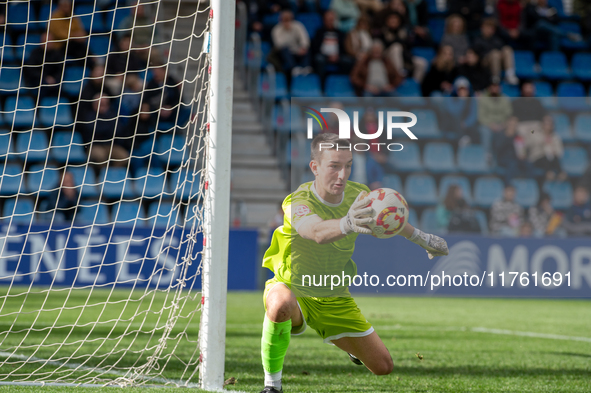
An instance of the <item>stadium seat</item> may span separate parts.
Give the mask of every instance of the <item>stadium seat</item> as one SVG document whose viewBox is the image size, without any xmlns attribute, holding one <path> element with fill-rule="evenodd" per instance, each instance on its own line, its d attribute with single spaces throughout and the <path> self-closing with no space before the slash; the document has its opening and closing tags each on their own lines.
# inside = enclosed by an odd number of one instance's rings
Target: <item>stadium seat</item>
<svg viewBox="0 0 591 393">
<path fill-rule="evenodd" d="M 427 139 L 437 139 L 441 138 L 441 132 L 439 128 L 437 116 L 433 110 L 429 109 L 411 109 L 410 111 L 416 115 L 418 123 L 409 129 L 420 139 L 418 140 Z M 400 120 L 403 122 L 408 122 L 410 118 L 405 118 Z M 406 137 L 401 130 L 397 130 L 397 132 L 401 133 L 401 136 Z"/>
<path fill-rule="evenodd" d="M 519 86 L 515 85 L 507 84 L 509 83 L 502 82 L 501 85 L 501 89 L 502 93 L 509 97 L 515 98 L 520 96 Z"/>
<path fill-rule="evenodd" d="M 469 179 L 463 176 L 453 175 L 447 175 L 442 177 L 440 181 L 439 188 L 439 200 L 442 201 L 444 200 L 448 190 L 451 185 L 458 185 L 462 190 L 463 196 L 466 202 L 470 204 L 472 203 L 472 196 L 470 184 Z"/>
<path fill-rule="evenodd" d="M 42 47 L 43 44 L 40 43 L 41 38 L 39 34 L 35 34 L 31 32 L 25 35 L 20 35 L 17 40 L 16 45 L 14 48 L 14 53 L 16 58 L 19 63 L 29 58 L 32 51 L 37 48 Z"/>
<path fill-rule="evenodd" d="M 102 183 L 102 195 L 105 197 L 114 199 L 129 198 L 133 197 L 134 193 L 133 188 L 133 183 L 128 176 L 128 172 L 126 168 L 109 167 L 102 170 L 99 176 L 99 182 Z"/>
<path fill-rule="evenodd" d="M 98 197 L 100 192 L 99 185 L 95 176 L 94 172 L 95 171 L 88 167 L 72 167 L 67 170 L 73 173 L 74 180 L 76 187 L 80 187 L 80 193 L 82 197 Z"/>
<path fill-rule="evenodd" d="M 295 18 L 295 19 L 303 24 L 307 31 L 309 35 L 310 39 L 313 39 L 315 35 L 317 30 L 321 27 L 323 23 L 320 14 L 315 12 L 309 13 L 298 13 Z"/>
<path fill-rule="evenodd" d="M 28 163 L 35 162 L 45 162 L 49 151 L 49 143 L 45 132 L 37 131 L 29 131 L 18 134 L 16 145 L 16 151 L 15 156 Z"/>
<path fill-rule="evenodd" d="M 21 68 L 3 66 L 0 70 L 0 94 L 5 95 L 16 95 L 18 92 L 20 87 L 24 85 L 21 81 Z M 5 48 L 3 55 L 8 49 L 12 48 Z M 2 59 L 3 63 L 6 60 Z"/>
<path fill-rule="evenodd" d="M 565 147 L 563 156 L 561 162 L 562 169 L 570 176 L 582 176 L 589 165 L 589 162 L 587 152 L 583 147 L 577 146 L 569 146 Z"/>
<path fill-rule="evenodd" d="M 401 191 L 403 189 L 401 180 L 399 176 L 395 174 L 388 174 L 383 177 L 382 184 L 383 188 L 390 188 L 397 191 Z"/>
<path fill-rule="evenodd" d="M 29 7 L 27 2 L 13 2 L 11 1 L 8 6 L 6 10 L 6 19 L 5 23 L 9 25 L 11 30 L 23 32 L 27 30 L 27 26 L 29 19 Z"/>
<path fill-rule="evenodd" d="M 16 61 L 13 49 L 13 44 L 10 35 L 0 35 L 0 94 L 6 94 L 1 87 L 5 83 L 9 82 L 8 78 L 2 78 L 2 71 L 8 67 L 8 66 Z"/>
<path fill-rule="evenodd" d="M 156 148 L 154 152 L 164 167 L 170 164 L 174 166 L 181 164 L 189 158 L 186 148 L 187 141 L 185 137 L 180 135 L 174 135 L 167 134 L 158 138 Z"/>
<path fill-rule="evenodd" d="M 566 113 L 560 113 L 554 112 L 556 113 L 551 113 L 554 123 L 555 133 L 560 136 L 563 142 L 573 141 L 574 137 L 573 135 L 569 117 Z"/>
<path fill-rule="evenodd" d="M 6 100 L 4 107 L 4 119 L 6 124 L 15 128 L 15 129 L 28 130 L 33 129 L 35 118 L 35 110 L 36 106 L 35 103 L 31 97 L 21 95 L 19 96 L 9 96 Z"/>
<path fill-rule="evenodd" d="M 410 143 L 405 143 L 404 147 L 401 151 L 391 152 L 389 154 L 388 160 L 394 167 L 397 171 L 406 172 L 412 172 L 421 171 L 423 168 L 421 162 L 419 148 L 417 144 L 412 142 Z"/>
<path fill-rule="evenodd" d="M 428 67 L 429 68 L 432 61 L 436 54 L 435 50 L 431 47 L 414 47 L 410 50 L 414 56 L 422 57 L 423 58 L 427 61 Z"/>
<path fill-rule="evenodd" d="M 14 148 L 14 138 L 16 134 L 7 133 L 3 132 L 0 132 L 0 161 L 5 161 L 9 155 L 13 155 L 15 153 Z"/>
<path fill-rule="evenodd" d="M 260 79 L 259 94 L 265 98 L 278 99 L 288 98 L 289 96 L 287 88 L 287 83 L 285 75 L 282 73 L 275 73 L 275 92 L 271 91 L 272 86 L 269 79 L 269 75 L 267 73 L 263 73 Z"/>
<path fill-rule="evenodd" d="M 586 142 L 591 142 L 591 114 L 580 114 L 576 116 L 574 123 L 574 135 L 576 139 Z"/>
<path fill-rule="evenodd" d="M 584 87 L 581 83 L 575 82 L 560 82 L 557 88 L 557 97 L 560 108 L 570 112 L 583 111 L 589 108 L 586 100 Z"/>
<path fill-rule="evenodd" d="M 540 63 L 542 70 L 542 75 L 547 78 L 553 80 L 559 80 L 568 79 L 571 77 L 571 73 L 569 69 L 567 60 L 565 54 L 561 52 L 554 52 L 548 51 L 542 53 L 540 57 Z"/>
<path fill-rule="evenodd" d="M 439 44 L 443 36 L 445 27 L 445 20 L 442 18 L 430 18 L 428 21 L 429 30 L 434 43 Z"/>
<path fill-rule="evenodd" d="M 108 13 L 107 16 L 106 29 L 111 30 L 119 28 L 123 20 L 128 17 L 131 13 L 131 8 L 128 7 L 124 8 L 116 8 L 113 13 Z"/>
<path fill-rule="evenodd" d="M 475 210 L 474 213 L 475 217 L 477 220 L 480 226 L 482 236 L 483 235 L 488 235 L 489 230 L 488 229 L 488 223 L 487 214 L 484 212 L 479 210 Z"/>
<path fill-rule="evenodd" d="M 291 129 L 290 124 L 290 115 L 289 111 L 284 111 L 284 107 L 280 104 L 276 104 L 273 108 L 272 115 L 273 129 L 280 133 L 289 134 Z"/>
<path fill-rule="evenodd" d="M 29 226 L 33 219 L 35 209 L 33 201 L 29 199 L 20 197 L 16 198 L 11 198 L 5 201 L 4 204 L 2 216 L 2 221 L 7 223 L 11 220 L 13 225 L 15 224 L 20 225 Z"/>
<path fill-rule="evenodd" d="M 249 41 L 246 43 L 245 48 L 246 53 L 245 58 L 246 65 L 250 68 L 254 68 L 259 67 L 265 69 L 268 63 L 267 58 L 272 48 L 271 43 L 264 41 L 260 42 L 260 59 L 258 58 L 257 47 L 259 46 Z"/>
<path fill-rule="evenodd" d="M 550 195 L 551 201 L 552 206 L 556 209 L 562 210 L 570 208 L 572 204 L 573 192 L 572 186 L 570 182 L 566 182 L 546 181 L 543 186 L 543 190 Z"/>
<path fill-rule="evenodd" d="M 458 154 L 458 167 L 463 172 L 471 174 L 487 174 L 491 172 L 487 161 L 487 155 L 483 147 L 479 145 L 469 145 L 459 149 Z"/>
<path fill-rule="evenodd" d="M 475 180 L 474 187 L 474 204 L 479 207 L 488 208 L 497 200 L 503 196 L 504 185 L 500 178 L 493 177 L 480 177 Z"/>
<path fill-rule="evenodd" d="M 27 193 L 31 193 L 35 194 L 38 193 L 42 196 L 59 189 L 61 178 L 61 169 L 55 168 L 47 168 L 42 165 L 33 165 L 27 172 L 26 189 Z"/>
<path fill-rule="evenodd" d="M 591 60 L 591 53 L 583 53 L 579 52 L 574 54 L 571 62 L 572 66 L 573 74 L 580 80 L 587 82 L 591 81 L 591 66 L 590 68 Z"/>
<path fill-rule="evenodd" d="M 66 65 L 62 81 L 61 88 L 64 93 L 69 96 L 78 100 L 83 84 L 83 79 L 85 75 L 85 69 L 82 67 Z"/>
<path fill-rule="evenodd" d="M 431 15 L 444 15 L 447 11 L 446 6 L 447 2 L 439 2 L 436 0 L 427 0 L 427 5 L 428 13 Z"/>
<path fill-rule="evenodd" d="M 578 51 L 584 50 L 588 48 L 588 44 L 584 38 L 579 41 L 575 41 L 566 37 L 561 39 L 561 44 L 562 48 L 569 50 L 573 50 Z M 582 37 L 583 37 L 579 23 L 575 22 L 568 21 L 564 21 L 559 23 L 560 30 L 564 33 L 577 34 Z"/>
<path fill-rule="evenodd" d="M 442 228 L 444 227 L 439 226 L 437 219 L 436 212 L 436 208 L 428 208 L 423 211 L 421 218 L 421 222 L 420 220 L 421 230 L 422 230 L 428 233 L 443 234 L 447 233 L 447 228 Z"/>
<path fill-rule="evenodd" d="M 171 202 L 155 202 L 150 205 L 147 217 L 149 226 L 162 227 L 170 227 L 174 225 L 178 224 L 179 216 L 179 208 L 178 204 L 174 210 Z"/>
<path fill-rule="evenodd" d="M 548 0 L 548 6 L 556 9 L 558 15 L 561 19 L 567 16 L 565 13 L 564 9 L 563 0 Z"/>
<path fill-rule="evenodd" d="M 425 168 L 431 172 L 444 173 L 454 172 L 456 170 L 453 147 L 447 143 L 430 142 L 426 144 L 423 153 L 423 159 Z"/>
<path fill-rule="evenodd" d="M 280 13 L 276 11 L 276 13 L 264 15 L 262 20 L 263 26 L 268 27 L 266 28 L 271 28 L 278 24 L 279 22 Z"/>
<path fill-rule="evenodd" d="M 534 54 L 532 51 L 524 50 L 517 50 L 514 52 L 515 62 L 515 70 L 517 78 L 530 79 L 536 78 L 539 76 L 539 72 L 536 69 L 536 64 Z"/>
<path fill-rule="evenodd" d="M 166 191 L 166 172 L 155 168 L 147 168 L 143 167 L 137 170 L 134 187 L 135 195 L 147 198 L 154 198 L 159 196 Z"/>
<path fill-rule="evenodd" d="M 307 75 L 298 75 L 292 79 L 291 92 L 292 97 L 321 97 L 323 96 L 321 88 L 320 79 L 317 74 L 309 74 Z"/>
<path fill-rule="evenodd" d="M 410 208 L 409 210 L 408 223 L 409 223 L 415 227 L 418 227 L 420 223 L 416 212 L 415 209 Z"/>
<path fill-rule="evenodd" d="M 81 205 L 78 207 L 75 218 L 75 223 L 86 226 L 91 224 L 98 225 L 102 225 L 110 223 L 109 216 L 108 206 L 104 204 L 96 202 L 89 202 L 83 201 Z"/>
<path fill-rule="evenodd" d="M 25 192 L 25 185 L 24 183 L 22 166 L 17 164 L 6 164 L 4 167 L 0 166 L 0 195 L 7 196 L 14 196 L 21 192 Z"/>
<path fill-rule="evenodd" d="M 97 56 L 104 56 L 110 53 L 111 40 L 109 35 L 94 35 L 94 34 L 90 36 L 88 45 L 90 53 Z M 96 22 L 96 20 L 100 20 L 100 18 L 94 18 Z"/>
<path fill-rule="evenodd" d="M 515 202 L 527 208 L 533 206 L 537 205 L 539 198 L 539 191 L 537 182 L 533 179 L 514 179 L 510 182 L 515 188 Z"/>
<path fill-rule="evenodd" d="M 74 123 L 72 115 L 72 107 L 69 101 L 64 98 L 60 98 L 59 103 L 56 98 L 45 98 L 41 100 L 39 112 L 39 120 L 44 127 L 73 127 Z"/>
<path fill-rule="evenodd" d="M 325 86 L 325 93 L 326 97 L 354 97 L 355 95 L 353 88 L 348 75 L 328 75 L 326 79 Z"/>
<path fill-rule="evenodd" d="M 177 170 L 170 175 L 169 192 L 179 198 L 186 200 L 190 197 L 193 201 L 199 192 L 200 182 L 201 177 L 199 173 L 185 170 Z"/>
<path fill-rule="evenodd" d="M 145 215 L 142 207 L 140 201 L 125 201 L 118 203 L 114 204 L 111 209 L 111 221 L 115 223 L 124 223 L 129 226 L 144 226 L 143 218 L 145 221 Z"/>
<path fill-rule="evenodd" d="M 53 133 L 51 144 L 50 157 L 54 160 L 62 164 L 67 163 L 71 164 L 78 163 L 82 163 L 87 161 L 87 156 L 85 152 L 81 135 L 76 132 L 61 131 Z"/>
<path fill-rule="evenodd" d="M 433 205 L 437 203 L 437 190 L 435 181 L 433 177 L 429 175 L 420 175 L 412 174 L 406 179 L 405 192 L 405 197 L 411 206 L 418 206 Z"/>
<path fill-rule="evenodd" d="M 554 96 L 554 92 L 553 91 L 552 86 L 549 82 L 545 81 L 535 81 L 534 84 L 536 92 L 535 91 L 535 96 L 539 98 L 544 97 L 550 97 Z"/>
</svg>

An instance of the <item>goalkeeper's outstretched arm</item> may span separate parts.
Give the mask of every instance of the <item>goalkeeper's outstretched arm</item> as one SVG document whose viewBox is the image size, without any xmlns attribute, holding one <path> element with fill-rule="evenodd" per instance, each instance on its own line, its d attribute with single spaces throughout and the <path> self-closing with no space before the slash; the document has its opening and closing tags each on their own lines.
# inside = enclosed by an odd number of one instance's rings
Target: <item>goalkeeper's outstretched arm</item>
<svg viewBox="0 0 591 393">
<path fill-rule="evenodd" d="M 402 236 L 424 248 L 427 252 L 430 259 L 432 259 L 437 256 L 441 256 L 448 255 L 449 251 L 446 241 L 442 238 L 431 234 L 428 234 L 414 227 L 408 222 L 400 233 Z"/>
</svg>

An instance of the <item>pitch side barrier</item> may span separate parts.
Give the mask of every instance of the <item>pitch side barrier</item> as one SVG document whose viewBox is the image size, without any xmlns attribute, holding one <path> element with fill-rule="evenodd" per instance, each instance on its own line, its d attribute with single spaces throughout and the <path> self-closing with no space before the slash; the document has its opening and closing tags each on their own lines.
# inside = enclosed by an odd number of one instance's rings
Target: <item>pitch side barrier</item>
<svg viewBox="0 0 591 393">
<path fill-rule="evenodd" d="M 176 261 L 184 256 L 187 245 L 187 232 L 183 239 L 181 227 L 173 229 L 131 227 L 127 225 L 106 224 L 89 228 L 77 228 L 36 225 L 30 227 L 14 225 L 7 231 L 7 226 L 0 226 L 0 285 L 27 285 L 75 287 L 147 287 L 168 288 L 178 285 L 177 277 L 182 273 L 191 285 L 196 278 L 195 288 L 201 288 L 200 267 L 202 248 L 194 249 L 191 260 Z M 256 230 L 230 230 L 228 290 L 257 290 L 258 255 Z M 202 233 L 198 233 L 196 244 L 203 245 Z"/>
</svg>

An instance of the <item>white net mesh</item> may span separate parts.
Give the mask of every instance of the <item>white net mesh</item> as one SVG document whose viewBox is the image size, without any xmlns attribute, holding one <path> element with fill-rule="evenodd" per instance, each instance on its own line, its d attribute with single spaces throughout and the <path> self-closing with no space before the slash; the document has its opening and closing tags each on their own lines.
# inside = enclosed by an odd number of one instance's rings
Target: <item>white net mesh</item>
<svg viewBox="0 0 591 393">
<path fill-rule="evenodd" d="M 209 54 L 202 48 L 210 26 L 209 4 L 195 1 L 50 1 L 13 1 L 0 5 L 0 58 L 0 382 L 141 385 L 193 385 L 199 364 L 198 335 L 203 202 L 207 188 L 205 168 L 208 124 Z"/>
</svg>

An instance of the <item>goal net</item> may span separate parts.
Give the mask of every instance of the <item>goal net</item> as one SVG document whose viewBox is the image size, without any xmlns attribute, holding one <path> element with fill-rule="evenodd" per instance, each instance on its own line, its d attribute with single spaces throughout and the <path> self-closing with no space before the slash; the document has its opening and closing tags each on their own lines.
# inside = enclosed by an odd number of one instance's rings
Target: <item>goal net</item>
<svg viewBox="0 0 591 393">
<path fill-rule="evenodd" d="M 209 174 L 207 170 L 211 57 L 209 41 L 212 16 L 209 1 L 106 0 L 98 1 L 11 1 L 0 5 L 0 56 L 0 384 L 149 385 L 194 386 L 198 383 L 200 361 L 199 332 L 204 216 Z"/>
</svg>

